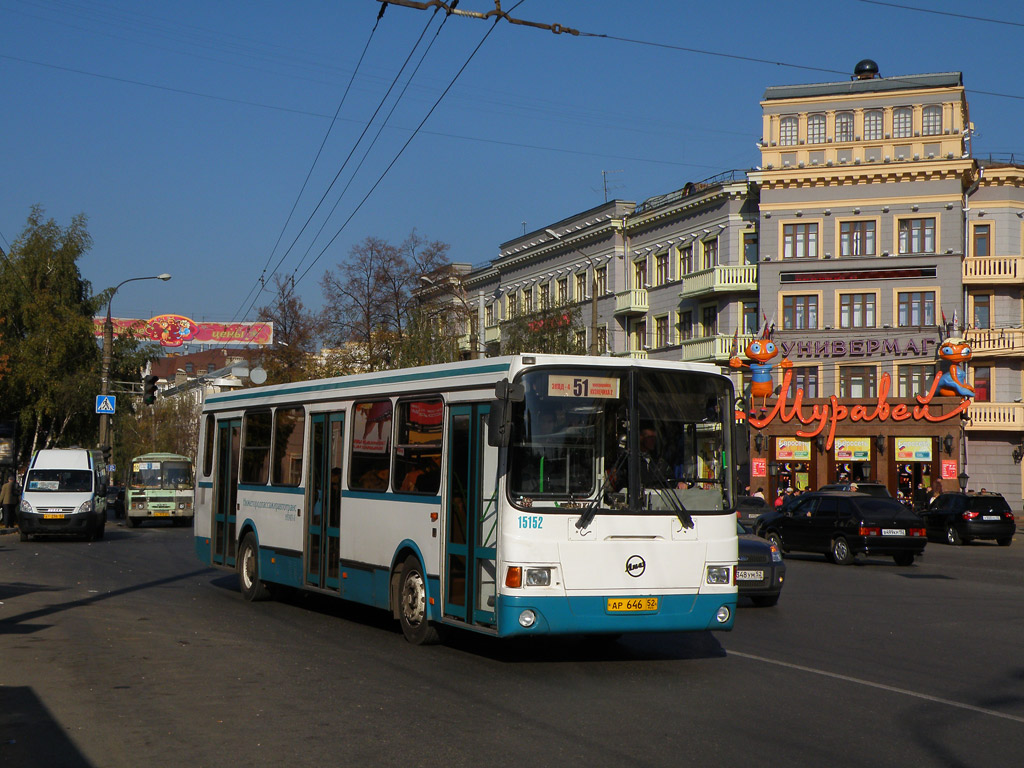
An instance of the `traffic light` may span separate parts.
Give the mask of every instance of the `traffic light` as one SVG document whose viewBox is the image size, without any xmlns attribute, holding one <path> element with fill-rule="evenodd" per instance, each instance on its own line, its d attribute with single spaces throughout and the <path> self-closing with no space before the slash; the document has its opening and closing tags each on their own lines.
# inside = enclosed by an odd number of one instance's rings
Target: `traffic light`
<svg viewBox="0 0 1024 768">
<path fill-rule="evenodd" d="M 157 396 L 157 382 L 159 377 L 151 374 L 146 376 L 144 379 L 144 395 L 143 400 L 144 404 L 150 405 L 154 404 Z"/>
</svg>

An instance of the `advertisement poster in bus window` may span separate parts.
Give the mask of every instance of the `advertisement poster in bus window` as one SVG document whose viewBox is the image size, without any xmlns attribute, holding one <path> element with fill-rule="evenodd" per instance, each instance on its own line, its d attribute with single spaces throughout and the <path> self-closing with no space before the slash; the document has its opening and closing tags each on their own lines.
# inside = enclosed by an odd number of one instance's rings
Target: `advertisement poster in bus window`
<svg viewBox="0 0 1024 768">
<path fill-rule="evenodd" d="M 442 430 L 443 404 L 439 402 L 413 402 L 409 404 L 408 415 L 408 442 L 412 444 L 421 443 L 433 443 L 440 442 Z"/>
<path fill-rule="evenodd" d="M 896 461 L 907 461 L 932 462 L 932 438 L 928 437 L 898 437 L 895 439 Z"/>
<path fill-rule="evenodd" d="M 858 437 L 838 438 L 835 439 L 835 456 L 837 461 L 869 461 L 871 456 L 871 438 L 867 437 Z"/>
<path fill-rule="evenodd" d="M 786 460 L 805 461 L 810 459 L 810 442 L 789 438 L 784 438 L 780 437 L 776 439 L 776 458 L 779 460 Z"/>
<path fill-rule="evenodd" d="M 369 403 L 360 403 L 355 406 L 353 424 L 353 450 L 365 453 L 383 454 L 388 452 L 391 431 L 392 415 L 392 404 L 389 400 Z"/>
</svg>

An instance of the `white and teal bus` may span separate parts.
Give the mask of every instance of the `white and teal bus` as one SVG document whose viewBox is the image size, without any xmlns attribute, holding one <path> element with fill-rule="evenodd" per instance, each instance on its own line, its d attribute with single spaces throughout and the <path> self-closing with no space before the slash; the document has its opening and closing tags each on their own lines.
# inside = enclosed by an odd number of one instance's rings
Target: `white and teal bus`
<svg viewBox="0 0 1024 768">
<path fill-rule="evenodd" d="M 154 452 L 135 457 L 130 461 L 125 489 L 125 517 L 128 527 L 135 527 L 145 519 L 170 519 L 174 525 L 186 525 L 192 522 L 194 514 L 193 502 L 194 494 L 193 462 L 189 457 L 167 452 Z"/>
<path fill-rule="evenodd" d="M 411 643 L 433 642 L 448 625 L 499 636 L 731 629 L 735 613 L 737 545 L 734 499 L 733 390 L 730 380 L 708 365 L 601 357 L 523 355 L 247 389 L 208 397 L 204 407 L 197 472 L 195 547 L 203 563 L 237 570 L 245 599 L 264 599 L 279 585 L 329 594 L 391 611 Z"/>
</svg>

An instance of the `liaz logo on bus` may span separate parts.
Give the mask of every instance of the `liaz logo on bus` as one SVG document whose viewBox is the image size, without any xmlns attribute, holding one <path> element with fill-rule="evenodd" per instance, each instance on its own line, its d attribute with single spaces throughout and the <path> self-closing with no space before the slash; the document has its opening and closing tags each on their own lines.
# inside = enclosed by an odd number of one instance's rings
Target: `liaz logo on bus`
<svg viewBox="0 0 1024 768">
<path fill-rule="evenodd" d="M 636 578 L 640 576 L 644 573 L 646 566 L 645 560 L 640 555 L 633 555 L 627 559 L 625 566 L 626 573 L 632 577 Z"/>
</svg>

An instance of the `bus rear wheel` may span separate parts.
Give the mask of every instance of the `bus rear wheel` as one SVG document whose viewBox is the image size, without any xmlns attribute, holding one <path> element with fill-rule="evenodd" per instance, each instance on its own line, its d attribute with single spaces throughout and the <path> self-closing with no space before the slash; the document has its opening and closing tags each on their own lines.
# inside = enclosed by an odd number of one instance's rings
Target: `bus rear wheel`
<svg viewBox="0 0 1024 768">
<path fill-rule="evenodd" d="M 414 645 L 430 644 L 437 643 L 440 638 L 437 629 L 428 621 L 426 596 L 427 596 L 426 580 L 418 558 L 411 555 L 404 562 L 398 597 L 399 601 L 398 611 L 400 624 L 405 638 Z"/>
<path fill-rule="evenodd" d="M 266 600 L 270 595 L 269 591 L 264 583 L 259 579 L 259 558 L 255 538 L 252 534 L 248 532 L 243 539 L 238 556 L 238 569 L 240 590 L 245 600 L 250 602 Z"/>
</svg>

